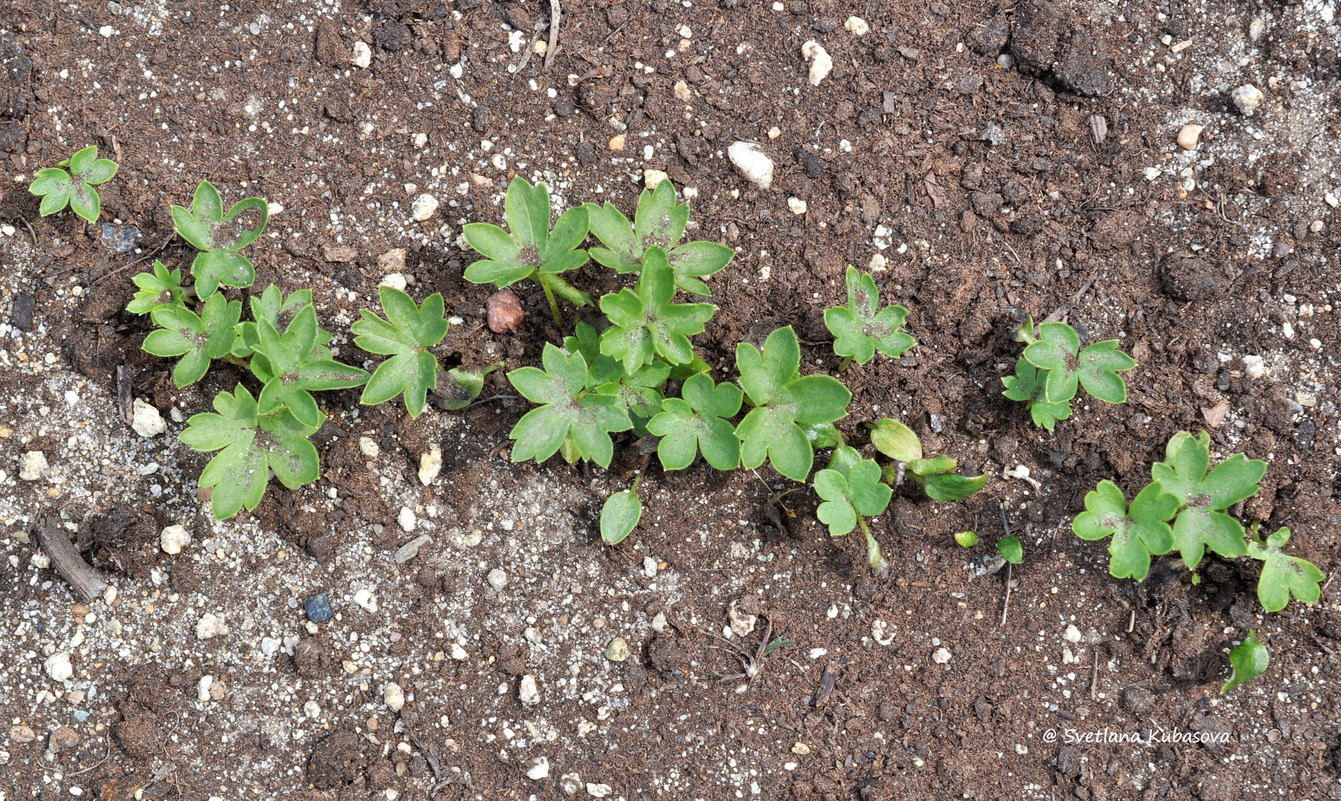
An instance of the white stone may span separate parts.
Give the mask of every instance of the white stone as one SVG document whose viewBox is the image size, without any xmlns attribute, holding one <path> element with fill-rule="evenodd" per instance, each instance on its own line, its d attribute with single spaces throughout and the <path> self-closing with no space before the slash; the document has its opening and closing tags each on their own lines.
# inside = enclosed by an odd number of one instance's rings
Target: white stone
<svg viewBox="0 0 1341 801">
<path fill-rule="evenodd" d="M 661 183 L 669 178 L 668 174 L 664 171 L 658 169 L 648 168 L 643 171 L 645 187 L 649 189 L 654 189 Z"/>
<path fill-rule="evenodd" d="M 438 200 L 431 194 L 425 193 L 415 198 L 412 204 L 412 216 L 415 221 L 425 221 L 432 217 L 437 211 L 439 204 Z"/>
<path fill-rule="evenodd" d="M 150 438 L 166 432 L 166 424 L 157 408 L 136 397 L 133 402 L 133 413 L 132 428 L 140 437 Z"/>
<path fill-rule="evenodd" d="M 404 291 L 408 285 L 409 282 L 406 276 L 400 273 L 393 272 L 385 275 L 378 286 L 384 286 Z"/>
<path fill-rule="evenodd" d="M 380 452 L 380 448 L 376 441 L 366 436 L 361 436 L 358 441 L 358 445 L 361 452 L 365 456 L 369 458 L 376 458 Z"/>
<path fill-rule="evenodd" d="M 1245 369 L 1246 374 L 1251 378 L 1256 379 L 1263 377 L 1266 371 L 1264 360 L 1260 355 L 1245 355 L 1242 359 Z"/>
<path fill-rule="evenodd" d="M 788 207 L 794 214 L 799 216 L 806 214 L 808 207 L 805 200 L 795 197 L 789 197 L 787 201 Z"/>
<path fill-rule="evenodd" d="M 541 699 L 536 679 L 533 674 L 525 674 L 520 678 L 518 689 L 518 697 L 521 703 L 525 705 L 535 705 L 539 703 Z"/>
<path fill-rule="evenodd" d="M 941 664 L 946 664 L 951 660 L 952 656 L 950 651 L 943 647 L 939 647 L 933 654 L 932 658 L 934 663 Z"/>
<path fill-rule="evenodd" d="M 463 661 L 468 658 L 468 652 L 458 643 L 452 643 L 449 649 L 449 652 L 452 659 L 458 661 Z"/>
<path fill-rule="evenodd" d="M 645 577 L 652 578 L 656 576 L 658 571 L 658 562 L 654 557 L 648 556 L 643 559 L 643 570 Z"/>
<path fill-rule="evenodd" d="M 316 700 L 309 700 L 304 704 L 303 708 L 305 716 L 310 719 L 316 719 L 320 717 L 321 711 L 321 706 Z"/>
<path fill-rule="evenodd" d="M 378 605 L 374 596 L 371 591 L 365 588 L 361 588 L 354 593 L 353 599 L 357 605 L 369 612 L 376 612 L 378 609 Z"/>
<path fill-rule="evenodd" d="M 804 58 L 810 61 L 809 74 L 809 81 L 811 85 L 818 86 L 831 72 L 833 68 L 833 60 L 825 48 L 814 40 L 809 40 L 802 45 L 801 51 Z"/>
<path fill-rule="evenodd" d="M 1177 143 L 1183 150 L 1190 151 L 1197 150 L 1199 138 L 1205 127 L 1202 125 L 1189 123 L 1183 126 L 1180 130 L 1177 136 Z"/>
<path fill-rule="evenodd" d="M 365 69 L 369 67 L 372 59 L 372 52 L 370 47 L 367 43 L 360 40 L 355 42 L 353 46 L 353 62 L 358 68 Z"/>
<path fill-rule="evenodd" d="M 525 775 L 532 780 L 539 781 L 549 777 L 550 767 L 549 760 L 543 756 L 535 759 Z"/>
<path fill-rule="evenodd" d="M 63 682 L 71 679 L 74 673 L 69 654 L 64 651 L 60 651 L 47 658 L 44 662 L 44 670 L 52 680 L 58 682 Z"/>
<path fill-rule="evenodd" d="M 25 453 L 22 458 L 19 478 L 26 481 L 34 481 L 41 477 L 49 467 L 48 462 L 43 451 L 32 450 Z"/>
<path fill-rule="evenodd" d="M 388 708 L 394 712 L 398 712 L 404 707 L 405 701 L 405 695 L 403 690 L 397 682 L 389 682 L 384 686 L 383 699 Z"/>
<path fill-rule="evenodd" d="M 408 507 L 402 507 L 397 517 L 397 522 L 404 531 L 411 532 L 416 528 L 417 520 L 415 512 Z"/>
<path fill-rule="evenodd" d="M 1082 635 L 1079 629 L 1074 624 L 1069 624 L 1066 628 L 1063 635 L 1065 640 L 1071 643 L 1078 643 L 1082 640 Z"/>
<path fill-rule="evenodd" d="M 418 477 L 422 485 L 427 486 L 439 475 L 442 467 L 442 452 L 439 446 L 433 445 L 427 453 L 421 455 L 418 473 Z"/>
<path fill-rule="evenodd" d="M 588 782 L 586 785 L 586 791 L 591 797 L 598 798 L 604 798 L 609 796 L 613 791 L 610 785 L 602 783 L 596 783 Z"/>
<path fill-rule="evenodd" d="M 1245 117 L 1251 117 L 1263 101 L 1265 96 L 1262 91 L 1252 84 L 1246 84 L 1233 90 L 1231 97 L 1235 105 Z"/>
<path fill-rule="evenodd" d="M 877 619 L 872 625 L 872 637 L 881 645 L 886 646 L 891 645 L 895 638 L 894 633 L 888 623 L 882 619 Z"/>
<path fill-rule="evenodd" d="M 211 675 L 205 675 L 200 678 L 197 687 L 197 700 L 202 703 L 208 702 L 211 697 L 211 691 L 213 684 L 215 678 Z"/>
<path fill-rule="evenodd" d="M 490 570 L 487 576 L 487 581 L 491 587 L 497 591 L 502 591 L 506 585 L 508 580 L 506 572 L 500 568 L 495 568 Z"/>
<path fill-rule="evenodd" d="M 691 102 L 692 98 L 692 92 L 688 85 L 685 81 L 681 80 L 674 85 L 673 90 L 676 98 L 682 102 L 687 103 Z"/>
<path fill-rule="evenodd" d="M 222 619 L 212 613 L 205 613 L 196 624 L 195 631 L 197 638 L 203 640 L 227 634 L 229 629 Z"/>
<path fill-rule="evenodd" d="M 758 144 L 736 141 L 728 149 L 728 156 L 732 162 L 748 180 L 763 189 L 771 188 L 774 172 L 774 163 L 771 158 L 763 153 Z"/>
<path fill-rule="evenodd" d="M 170 555 L 179 554 L 187 544 L 191 543 L 191 536 L 182 525 L 172 525 L 161 530 L 160 539 L 161 550 Z"/>
<path fill-rule="evenodd" d="M 855 16 L 850 16 L 844 24 L 844 28 L 858 37 L 866 35 L 870 30 L 868 23 L 862 18 Z"/>
</svg>

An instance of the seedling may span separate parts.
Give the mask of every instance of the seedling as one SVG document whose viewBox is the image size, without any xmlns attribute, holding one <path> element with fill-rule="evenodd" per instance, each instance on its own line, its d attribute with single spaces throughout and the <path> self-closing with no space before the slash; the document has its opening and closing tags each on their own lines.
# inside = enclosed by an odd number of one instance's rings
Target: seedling
<svg viewBox="0 0 1341 801">
<path fill-rule="evenodd" d="M 1268 668 L 1270 659 L 1268 650 L 1257 637 L 1255 630 L 1250 630 L 1241 644 L 1231 650 L 1229 657 L 1232 669 L 1231 677 L 1221 688 L 1220 693 L 1225 694 L 1263 673 Z"/>
<path fill-rule="evenodd" d="M 229 354 L 236 337 L 235 328 L 241 316 L 242 304 L 238 301 L 228 301 L 220 294 L 206 300 L 200 315 L 180 304 L 162 306 L 152 312 L 152 320 L 160 327 L 146 337 L 142 346 L 146 352 L 159 357 L 181 357 L 173 373 L 174 382 L 179 389 L 196 382 L 204 376 L 213 360 L 224 358 Z"/>
<path fill-rule="evenodd" d="M 1045 380 L 1048 373 L 1040 370 L 1022 357 L 1016 362 L 1015 375 L 1001 378 L 1005 388 L 1003 394 L 1009 399 L 1026 403 L 1034 424 L 1050 431 L 1054 430 L 1055 422 L 1071 417 L 1073 409 L 1069 400 L 1053 403 L 1046 400 L 1045 393 Z"/>
<path fill-rule="evenodd" d="M 348 388 L 363 385 L 370 377 L 366 371 L 314 353 L 318 337 L 318 328 L 313 306 L 305 306 L 293 319 L 292 323 L 281 334 L 268 319 L 256 320 L 257 342 L 253 351 L 264 359 L 264 370 L 252 369 L 258 378 L 268 377 L 258 398 L 259 413 L 265 415 L 284 406 L 304 426 L 319 426 L 323 417 L 311 392 Z"/>
<path fill-rule="evenodd" d="M 648 423 L 648 432 L 660 437 L 657 453 L 665 470 L 679 470 L 688 467 L 700 452 L 709 465 L 719 470 L 733 470 L 739 465 L 740 447 L 735 428 L 730 421 L 741 409 L 743 398 L 742 390 L 728 381 L 717 385 L 707 374 L 697 374 L 687 379 L 681 387 L 681 398 L 664 399 L 661 412 Z"/>
<path fill-rule="evenodd" d="M 443 340 L 449 328 L 441 293 L 433 293 L 419 307 L 407 293 L 384 285 L 377 290 L 386 319 L 368 310 L 361 311 L 362 318 L 350 327 L 355 336 L 354 344 L 367 352 L 391 357 L 380 364 L 364 388 L 360 402 L 366 405 L 379 404 L 403 394 L 406 407 L 413 418 L 423 412 L 428 391 L 437 386 L 439 362 L 429 349 Z"/>
<path fill-rule="evenodd" d="M 256 278 L 253 263 L 238 252 L 256 240 L 264 230 L 268 221 L 268 205 L 259 197 L 244 198 L 225 212 L 220 192 L 209 182 L 203 180 L 194 192 L 191 210 L 174 205 L 171 210 L 176 233 L 201 252 L 194 259 L 191 269 L 197 296 L 203 299 L 213 294 L 220 285 L 238 288 L 250 287 Z"/>
<path fill-rule="evenodd" d="M 1247 553 L 1246 535 L 1242 524 L 1226 513 L 1229 507 L 1256 494 L 1267 467 L 1264 461 L 1247 459 L 1243 454 L 1235 454 L 1209 472 L 1209 434 L 1203 431 L 1197 438 L 1187 432 L 1177 433 L 1167 445 L 1165 461 L 1154 464 L 1151 471 L 1154 482 L 1178 499 L 1179 505 L 1172 531 L 1174 544 L 1188 568 L 1195 571 L 1207 549 L 1227 558 L 1239 557 Z"/>
<path fill-rule="evenodd" d="M 508 435 L 516 442 L 511 456 L 515 463 L 531 459 L 541 463 L 559 451 L 570 464 L 584 458 L 607 468 L 613 455 L 612 433 L 631 429 L 632 423 L 627 414 L 619 408 L 613 396 L 588 389 L 589 367 L 581 352 L 567 353 L 550 343 L 546 343 L 542 355 L 543 369 L 527 366 L 511 371 L 507 378 L 525 398 L 539 405 L 521 418 Z"/>
<path fill-rule="evenodd" d="M 859 526 L 866 539 L 868 559 L 872 568 L 880 570 L 884 562 L 880 547 L 865 520 L 885 511 L 893 493 L 889 486 L 881 482 L 881 468 L 873 459 L 863 459 L 854 448 L 844 445 L 835 449 L 827 468 L 817 472 L 814 481 L 815 491 L 823 501 L 817 509 L 817 518 L 826 524 L 832 537 L 844 536 Z"/>
<path fill-rule="evenodd" d="M 909 313 L 905 307 L 891 305 L 879 309 L 879 294 L 873 278 L 850 266 L 846 269 L 847 306 L 826 309 L 824 313 L 825 324 L 835 338 L 834 349 L 836 354 L 843 357 L 839 367 L 840 373 L 853 361 L 864 365 L 872 359 L 877 351 L 891 358 L 898 358 L 917 343 L 915 339 L 901 329 Z"/>
<path fill-rule="evenodd" d="M 977 545 L 980 540 L 979 535 L 973 531 L 963 531 L 955 534 L 954 537 L 957 544 L 964 548 L 971 548 Z"/>
<path fill-rule="evenodd" d="M 155 309 L 182 305 L 184 293 L 181 279 L 182 275 L 180 269 L 169 270 L 161 261 L 155 259 L 151 272 L 138 273 L 131 279 L 139 289 L 127 307 L 127 311 L 139 315 L 151 314 Z"/>
<path fill-rule="evenodd" d="M 645 435 L 647 422 L 662 410 L 664 388 L 672 367 L 658 359 L 640 368 L 632 374 L 625 372 L 620 363 L 610 356 L 601 353 L 600 346 L 601 337 L 591 325 L 578 320 L 574 334 L 564 338 L 564 349 L 571 353 L 581 353 L 589 366 L 586 388 L 614 398 L 616 407 L 628 415 L 636 435 Z"/>
<path fill-rule="evenodd" d="M 485 379 L 489 374 L 503 366 L 504 362 L 500 361 L 479 370 L 470 370 L 459 366 L 438 374 L 438 386 L 428 389 L 442 408 L 449 410 L 461 410 L 471 405 L 482 393 Z"/>
<path fill-rule="evenodd" d="M 973 495 L 985 486 L 986 476 L 965 476 L 955 472 L 958 460 L 942 455 L 926 458 L 920 440 L 912 430 L 897 420 L 885 418 L 868 425 L 871 429 L 871 441 L 878 451 L 894 461 L 883 470 L 884 480 L 893 487 L 901 485 L 904 480 L 910 480 L 920 485 L 929 497 L 937 501 L 954 501 Z"/>
<path fill-rule="evenodd" d="M 1279 612 L 1285 608 L 1292 594 L 1300 602 L 1311 605 L 1320 600 L 1321 584 L 1325 578 L 1322 571 L 1309 561 L 1286 554 L 1281 550 L 1291 537 L 1290 528 L 1282 527 L 1263 541 L 1258 530 L 1258 524 L 1252 526 L 1252 538 L 1247 547 L 1249 556 L 1263 562 L 1257 589 L 1258 598 L 1266 612 Z"/>
<path fill-rule="evenodd" d="M 1110 536 L 1110 574 L 1118 578 L 1132 578 L 1141 582 L 1148 575 L 1152 555 L 1167 554 L 1173 547 L 1173 533 L 1168 523 L 1178 510 L 1178 499 L 1166 492 L 1157 484 L 1149 485 L 1136 495 L 1129 507 L 1121 489 L 1111 481 L 1103 480 L 1085 498 L 1086 511 L 1076 517 L 1072 526 L 1076 536 L 1088 540 L 1099 540 Z"/>
<path fill-rule="evenodd" d="M 835 422 L 845 416 L 852 396 L 849 390 L 834 377 L 822 375 L 799 375 L 800 345 L 794 330 L 789 326 L 774 331 L 767 337 L 762 351 L 747 342 L 737 345 L 736 357 L 740 383 L 752 407 L 737 428 L 737 436 L 741 441 L 741 464 L 749 468 L 757 468 L 767 459 L 779 473 L 796 481 L 805 481 L 813 465 L 813 447 L 805 432 L 805 428 Z"/>
<path fill-rule="evenodd" d="M 653 190 L 645 190 L 640 194 L 633 224 L 611 203 L 586 205 L 591 232 L 603 246 L 590 248 L 591 259 L 622 274 L 639 272 L 643 267 L 646 252 L 654 246 L 666 253 L 677 287 L 689 293 L 704 296 L 712 293 L 703 279 L 724 269 L 734 256 L 734 250 L 721 244 L 703 241 L 692 242 L 680 245 L 689 217 L 689 203 L 676 203 L 675 188 L 669 180 L 664 180 Z"/>
<path fill-rule="evenodd" d="M 318 453 L 308 437 L 316 431 L 324 418 L 319 415 L 315 425 L 303 424 L 282 407 L 269 414 L 261 414 L 256 400 L 244 386 L 238 385 L 233 393 L 221 392 L 212 401 L 217 413 L 193 414 L 180 437 L 181 441 L 199 452 L 221 451 L 211 459 L 199 478 L 199 487 L 212 489 L 211 506 L 214 516 L 221 520 L 231 517 L 244 507 L 250 511 L 255 509 L 264 495 L 270 472 L 287 488 L 295 489 L 319 477 Z"/>
<path fill-rule="evenodd" d="M 600 528 L 602 539 L 607 545 L 617 545 L 625 539 L 638 524 L 642 513 L 642 504 L 636 492 L 643 476 L 639 473 L 630 489 L 615 493 L 608 497 L 603 505 L 600 517 Z"/>
<path fill-rule="evenodd" d="M 654 246 L 648 250 L 635 289 L 626 288 L 600 298 L 600 308 L 612 324 L 601 335 L 601 352 L 620 360 L 626 373 L 633 373 L 659 356 L 671 364 L 689 364 L 694 356 L 689 337 L 702 332 L 716 309 L 709 303 L 676 304 L 671 301 L 677 288 L 664 251 Z"/>
<path fill-rule="evenodd" d="M 500 289 L 527 278 L 539 284 L 545 294 L 556 323 L 562 328 L 563 324 L 556 295 L 577 306 L 591 306 L 591 297 L 568 283 L 560 274 L 582 267 L 588 259 L 587 251 L 579 249 L 588 232 L 588 211 L 583 205 L 572 208 L 559 217 L 551 231 L 550 224 L 551 205 L 548 187 L 544 183 L 534 186 L 518 176 L 511 181 L 505 196 L 504 215 L 511 232 L 490 223 L 469 223 L 462 228 L 468 244 L 485 258 L 470 265 L 463 276 L 475 284 L 491 284 Z"/>
<path fill-rule="evenodd" d="M 264 383 L 268 382 L 276 375 L 264 355 L 254 352 L 258 342 L 257 321 L 266 321 L 278 331 L 286 330 L 301 311 L 305 308 L 313 307 L 313 295 L 310 289 L 299 290 L 285 297 L 277 286 L 272 284 L 259 296 L 249 297 L 249 304 L 254 321 L 244 321 L 237 325 L 238 334 L 231 352 L 232 356 L 239 359 L 249 359 L 252 372 Z M 330 333 L 318 326 L 316 338 L 311 355 L 312 359 L 327 359 L 334 357 L 328 346 L 334 339 Z"/>
<path fill-rule="evenodd" d="M 1008 562 L 1014 565 L 1018 565 L 1022 563 L 1024 553 L 1022 544 L 1017 538 L 1012 535 L 1007 535 L 998 540 L 996 545 L 998 553 Z"/>
<path fill-rule="evenodd" d="M 1126 385 L 1119 373 L 1135 368 L 1136 361 L 1119 349 L 1117 339 L 1093 343 L 1081 349 L 1079 336 L 1069 324 L 1054 322 L 1046 322 L 1035 327 L 1032 320 L 1027 320 L 1017 337 L 1027 345 L 1021 357 L 1042 371 L 1046 371 L 1043 398 L 1050 403 L 1060 403 L 1074 398 L 1079 385 L 1098 400 L 1116 404 L 1125 402 L 1127 397 Z"/>
<path fill-rule="evenodd" d="M 76 214 L 92 224 L 98 221 L 101 208 L 100 195 L 94 187 L 108 182 L 117 174 L 118 164 L 110 159 L 97 157 L 97 146 L 89 146 L 78 151 L 68 159 L 61 161 L 56 167 L 39 169 L 29 189 L 29 193 L 42 198 L 38 212 L 44 217 L 54 214 L 68 207 Z"/>
</svg>

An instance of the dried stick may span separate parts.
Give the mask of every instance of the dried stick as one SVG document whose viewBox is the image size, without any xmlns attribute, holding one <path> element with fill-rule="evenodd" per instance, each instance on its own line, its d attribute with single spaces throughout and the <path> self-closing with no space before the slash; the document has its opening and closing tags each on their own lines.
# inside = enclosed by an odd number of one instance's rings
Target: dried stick
<svg viewBox="0 0 1341 801">
<path fill-rule="evenodd" d="M 108 582 L 101 573 L 87 564 L 64 533 L 49 520 L 36 527 L 35 535 L 39 545 L 49 558 L 58 574 L 67 581 L 79 596 L 87 603 L 99 598 L 108 586 Z"/>
</svg>

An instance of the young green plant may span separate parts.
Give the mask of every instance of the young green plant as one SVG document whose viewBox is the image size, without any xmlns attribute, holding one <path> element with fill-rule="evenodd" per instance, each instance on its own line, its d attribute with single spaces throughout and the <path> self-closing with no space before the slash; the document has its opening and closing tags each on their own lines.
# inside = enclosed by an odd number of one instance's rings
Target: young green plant
<svg viewBox="0 0 1341 801">
<path fill-rule="evenodd" d="M 107 158 L 97 158 L 97 146 L 88 146 L 78 151 L 55 167 L 38 170 L 34 180 L 29 187 L 29 193 L 42 198 L 38 212 L 44 217 L 60 212 L 68 206 L 75 214 L 91 223 L 97 222 L 101 209 L 101 198 L 95 187 L 108 182 L 117 174 L 118 164 Z"/>
<path fill-rule="evenodd" d="M 191 209 L 173 205 L 171 211 L 176 233 L 199 251 L 191 266 L 195 293 L 201 299 L 211 296 L 220 285 L 237 288 L 251 287 L 255 279 L 255 269 L 251 260 L 238 252 L 256 240 L 267 226 L 269 209 L 267 203 L 259 197 L 244 198 L 225 211 L 221 194 L 209 181 L 202 181 L 194 192 Z"/>
<path fill-rule="evenodd" d="M 367 352 L 391 357 L 379 364 L 364 388 L 360 402 L 365 405 L 376 405 L 402 395 L 410 417 L 417 417 L 424 409 L 428 392 L 438 385 L 439 362 L 430 349 L 444 339 L 449 329 L 443 299 L 440 293 L 431 294 L 420 307 L 407 293 L 392 287 L 383 286 L 377 291 L 386 319 L 366 309 L 361 312 L 361 318 L 350 327 L 355 336 L 354 344 Z M 484 380 L 482 374 L 479 379 L 481 387 Z"/>
<path fill-rule="evenodd" d="M 1015 375 L 1002 378 L 1006 397 L 1027 404 L 1036 425 L 1052 430 L 1057 421 L 1068 418 L 1072 414 L 1071 402 L 1081 387 L 1098 400 L 1115 404 L 1125 403 L 1128 389 L 1120 373 L 1133 369 L 1136 361 L 1119 349 L 1117 339 L 1096 342 L 1082 348 L 1079 335 L 1070 325 L 1058 322 L 1046 322 L 1036 326 L 1029 317 L 1015 337 L 1027 345 L 1016 365 Z"/>
<path fill-rule="evenodd" d="M 987 476 L 966 476 L 955 472 L 958 466 L 957 460 L 944 455 L 925 457 L 920 439 L 908 426 L 896 420 L 885 418 L 869 425 L 872 445 L 880 452 L 894 461 L 883 469 L 884 480 L 892 487 L 898 487 L 906 480 L 919 484 L 930 499 L 943 502 L 959 500 L 974 494 L 985 486 Z"/>
<path fill-rule="evenodd" d="M 826 524 L 832 537 L 845 536 L 859 526 L 866 540 L 868 559 L 871 567 L 879 572 L 885 570 L 885 561 L 879 544 L 870 530 L 867 519 L 885 512 L 892 496 L 892 489 L 881 481 L 881 468 L 873 459 L 863 458 L 853 447 L 842 445 L 835 449 L 826 468 L 817 472 L 814 478 L 814 490 L 823 501 L 817 509 L 817 516 L 822 523 Z"/>
<path fill-rule="evenodd" d="M 877 351 L 891 358 L 898 358 L 916 344 L 915 338 L 901 330 L 909 312 L 905 307 L 893 305 L 880 308 L 878 290 L 872 277 L 848 265 L 845 278 L 849 305 L 826 309 L 824 313 L 825 324 L 835 338 L 834 352 L 843 358 L 839 366 L 840 373 L 853 361 L 864 365 L 872 359 Z"/>
</svg>

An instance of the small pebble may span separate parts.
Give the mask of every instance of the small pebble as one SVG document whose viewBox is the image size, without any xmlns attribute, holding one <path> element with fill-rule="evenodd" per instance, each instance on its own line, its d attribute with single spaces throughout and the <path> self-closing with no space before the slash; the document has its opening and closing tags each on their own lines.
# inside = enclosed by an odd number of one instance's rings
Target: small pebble
<svg viewBox="0 0 1341 801">
<path fill-rule="evenodd" d="M 605 654 L 606 658 L 613 662 L 620 663 L 626 661 L 630 654 L 629 646 L 626 640 L 622 637 L 616 637 L 609 642 Z"/>
<path fill-rule="evenodd" d="M 58 682 L 63 682 L 72 678 L 74 673 L 69 654 L 61 650 L 47 658 L 44 663 L 44 670 L 52 680 Z"/>
<path fill-rule="evenodd" d="M 26 481 L 34 481 L 41 477 L 49 467 L 47 459 L 42 451 L 33 450 L 25 453 L 22 458 L 19 478 Z"/>
<path fill-rule="evenodd" d="M 1074 643 L 1078 643 L 1082 640 L 1082 635 L 1079 629 L 1072 624 L 1067 626 L 1064 632 L 1064 639 L 1069 642 Z"/>
<path fill-rule="evenodd" d="M 748 180 L 763 189 L 771 188 L 774 172 L 774 164 L 771 158 L 763 153 L 758 144 L 736 141 L 728 149 L 728 156 L 732 162 Z"/>
<path fill-rule="evenodd" d="M 487 581 L 494 590 L 501 592 L 505 587 L 508 581 L 507 573 L 500 568 L 494 568 L 489 571 L 487 575 Z"/>
<path fill-rule="evenodd" d="M 404 707 L 405 701 L 405 695 L 403 690 L 398 683 L 393 682 L 389 682 L 384 686 L 383 699 L 388 708 L 394 712 L 398 712 Z"/>
<path fill-rule="evenodd" d="M 383 279 L 379 282 L 379 286 L 384 286 L 399 290 L 404 291 L 408 285 L 408 280 L 406 276 L 401 273 L 397 273 L 393 272 L 385 275 Z"/>
<path fill-rule="evenodd" d="M 1231 98 L 1235 105 L 1245 117 L 1251 117 L 1256 110 L 1264 100 L 1264 93 L 1252 84 L 1246 84 L 1233 90 Z"/>
<path fill-rule="evenodd" d="M 602 783 L 594 783 L 588 782 L 586 785 L 586 791 L 591 797 L 598 798 L 604 798 L 609 796 L 613 791 L 610 785 Z"/>
<path fill-rule="evenodd" d="M 796 197 L 788 197 L 787 204 L 792 213 L 799 216 L 806 214 L 808 207 L 806 201 Z"/>
<path fill-rule="evenodd" d="M 1187 124 L 1182 127 L 1177 136 L 1177 142 L 1180 147 L 1187 151 L 1195 151 L 1198 146 L 1198 140 L 1205 126 L 1197 124 Z"/>
<path fill-rule="evenodd" d="M 1266 367 L 1263 358 L 1259 355 L 1245 355 L 1242 359 L 1244 366 L 1246 375 L 1251 378 L 1256 379 L 1263 377 L 1266 372 Z"/>
<path fill-rule="evenodd" d="M 323 591 L 312 595 L 304 600 L 304 610 L 311 623 L 324 623 L 333 618 L 333 612 L 330 602 L 330 592 Z"/>
<path fill-rule="evenodd" d="M 809 40 L 803 44 L 801 51 L 804 58 L 810 62 L 809 73 L 809 81 L 811 85 L 818 86 L 831 72 L 833 68 L 833 60 L 824 47 L 814 40 Z"/>
<path fill-rule="evenodd" d="M 418 473 L 418 477 L 422 485 L 427 486 L 439 475 L 442 467 L 442 452 L 439 446 L 433 444 L 428 452 L 421 455 Z"/>
<path fill-rule="evenodd" d="M 380 453 L 380 447 L 374 440 L 366 436 L 361 436 L 358 441 L 358 445 L 360 450 L 363 455 L 369 458 L 376 458 Z"/>
<path fill-rule="evenodd" d="M 654 557 L 648 556 L 643 558 L 643 572 L 646 577 L 651 578 L 655 577 L 658 572 L 658 562 Z"/>
<path fill-rule="evenodd" d="M 353 599 L 357 605 L 369 612 L 376 612 L 378 609 L 378 605 L 371 591 L 365 588 L 361 588 L 354 593 Z"/>
<path fill-rule="evenodd" d="M 424 193 L 415 198 L 412 204 L 412 216 L 415 221 L 425 221 L 431 218 L 437 211 L 439 204 L 438 200 L 431 194 Z"/>
<path fill-rule="evenodd" d="M 428 534 L 421 534 L 399 547 L 393 556 L 393 560 L 398 564 L 403 564 L 415 558 L 422 547 L 433 540 Z"/>
<path fill-rule="evenodd" d="M 179 554 L 187 544 L 191 543 L 191 536 L 182 525 L 172 525 L 161 530 L 160 539 L 161 550 L 170 555 Z"/>
<path fill-rule="evenodd" d="M 9 739 L 16 744 L 25 744 L 30 743 L 36 740 L 36 734 L 33 729 L 25 725 L 16 725 L 11 728 L 9 734 Z"/>
<path fill-rule="evenodd" d="M 196 625 L 195 630 L 197 638 L 203 640 L 227 634 L 229 630 L 227 626 L 222 619 L 212 613 L 207 613 L 199 619 Z"/>
<path fill-rule="evenodd" d="M 521 677 L 518 687 L 518 697 L 521 703 L 525 705 L 538 705 L 541 699 L 536 680 L 533 674 L 526 674 Z"/>
<path fill-rule="evenodd" d="M 371 48 L 366 42 L 360 41 L 356 41 L 353 46 L 353 61 L 354 65 L 362 69 L 366 69 L 370 66 L 372 55 Z"/>
<path fill-rule="evenodd" d="M 398 524 L 405 532 L 412 532 L 415 528 L 417 524 L 417 519 L 415 513 L 408 507 L 402 507 L 397 517 Z"/>
<path fill-rule="evenodd" d="M 543 780 L 549 776 L 550 768 L 549 760 L 543 756 L 535 759 L 526 774 L 529 779 L 536 781 Z"/>
<path fill-rule="evenodd" d="M 844 28 L 855 35 L 859 37 L 866 35 L 870 30 L 868 23 L 862 18 L 855 16 L 850 16 L 844 24 Z"/>
<path fill-rule="evenodd" d="M 150 438 L 166 432 L 166 424 L 157 408 L 136 397 L 133 402 L 133 411 L 132 428 L 140 437 Z"/>
<path fill-rule="evenodd" d="M 932 658 L 934 663 L 941 664 L 945 664 L 949 662 L 952 657 L 951 653 L 947 648 L 941 647 L 934 652 Z"/>
<path fill-rule="evenodd" d="M 649 189 L 654 189 L 658 185 L 669 178 L 668 174 L 663 170 L 648 168 L 643 171 L 645 187 Z"/>
</svg>

